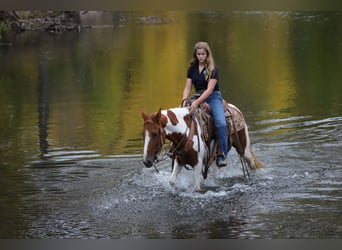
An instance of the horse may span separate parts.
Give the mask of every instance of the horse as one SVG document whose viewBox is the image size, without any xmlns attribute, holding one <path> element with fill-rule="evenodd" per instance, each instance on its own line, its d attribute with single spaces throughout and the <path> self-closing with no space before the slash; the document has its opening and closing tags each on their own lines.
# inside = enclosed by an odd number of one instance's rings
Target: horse
<svg viewBox="0 0 342 250">
<path fill-rule="evenodd" d="M 143 125 L 142 136 L 144 141 L 143 158 L 143 164 L 148 168 L 154 166 L 159 161 L 158 157 L 167 138 L 171 143 L 171 147 L 168 153 L 168 157 L 172 158 L 172 173 L 169 182 L 171 186 L 175 186 L 177 176 L 183 168 L 193 167 L 194 173 L 194 191 L 201 191 L 200 185 L 201 175 L 205 180 L 207 177 L 208 169 L 216 157 L 218 145 L 214 127 L 213 120 L 210 114 L 210 109 L 208 104 L 201 104 L 201 108 L 196 112 L 190 113 L 189 107 L 178 107 L 161 110 L 161 108 L 156 112 L 149 114 L 141 109 L 141 114 L 144 121 Z M 244 175 L 249 174 L 247 170 L 246 165 L 252 170 L 266 166 L 257 158 L 252 149 L 247 125 L 241 111 L 234 105 L 223 100 L 224 107 L 228 130 L 229 142 L 228 148 L 234 147 L 239 155 Z"/>
</svg>

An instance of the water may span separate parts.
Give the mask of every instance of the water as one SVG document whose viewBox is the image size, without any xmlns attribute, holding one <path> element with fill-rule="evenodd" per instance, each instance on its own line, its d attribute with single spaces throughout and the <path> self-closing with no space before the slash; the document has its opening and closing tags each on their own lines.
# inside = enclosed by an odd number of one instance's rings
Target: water
<svg viewBox="0 0 342 250">
<path fill-rule="evenodd" d="M 27 32 L 15 35 L 8 34 L 0 47 L 0 172 L 0 238 L 342 238 L 342 194 L 341 143 L 342 139 L 341 80 L 342 45 L 341 12 L 133 12 L 117 12 L 83 17 L 83 23 L 95 24 L 98 28 L 52 35 L 38 32 Z M 141 135 L 142 123 L 140 109 L 150 112 L 179 105 L 184 83 L 185 68 L 190 59 L 192 47 L 197 40 L 209 40 L 220 71 L 220 82 L 224 98 L 239 107 L 245 115 L 255 153 L 266 164 L 267 168 L 251 172 L 252 184 L 245 183 L 237 155 L 233 150 L 229 155 L 229 166 L 219 170 L 213 165 L 206 180 L 201 183 L 206 193 L 193 193 L 192 171 L 183 170 L 174 189 L 169 186 L 170 161 L 164 161 L 157 166 L 160 172 L 144 168 L 141 161 L 143 143 Z"/>
</svg>

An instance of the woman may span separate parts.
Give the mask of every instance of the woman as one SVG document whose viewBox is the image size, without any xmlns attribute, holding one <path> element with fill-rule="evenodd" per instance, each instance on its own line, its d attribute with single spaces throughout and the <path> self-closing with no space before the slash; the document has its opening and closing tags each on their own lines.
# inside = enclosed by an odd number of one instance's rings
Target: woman
<svg viewBox="0 0 342 250">
<path fill-rule="evenodd" d="M 209 104 L 217 132 L 220 150 L 217 156 L 217 166 L 222 167 L 227 165 L 226 156 L 227 158 L 228 148 L 227 126 L 224 112 L 222 98 L 218 82 L 218 71 L 215 65 L 213 57 L 208 43 L 204 42 L 199 42 L 195 44 L 193 55 L 193 58 L 187 72 L 187 77 L 183 94 L 183 100 L 189 97 L 193 83 L 195 90 L 195 97 L 190 107 L 190 112 L 193 112 L 201 103 L 206 102 Z"/>
</svg>

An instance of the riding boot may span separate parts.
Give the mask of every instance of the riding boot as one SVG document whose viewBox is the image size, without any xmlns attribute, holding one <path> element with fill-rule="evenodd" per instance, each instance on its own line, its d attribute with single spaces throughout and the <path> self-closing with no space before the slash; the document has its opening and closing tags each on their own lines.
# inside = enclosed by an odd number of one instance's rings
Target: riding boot
<svg viewBox="0 0 342 250">
<path fill-rule="evenodd" d="M 218 167 L 222 167 L 227 166 L 227 161 L 226 157 L 223 152 L 220 148 L 219 142 L 218 145 L 216 156 L 216 164 Z"/>
</svg>

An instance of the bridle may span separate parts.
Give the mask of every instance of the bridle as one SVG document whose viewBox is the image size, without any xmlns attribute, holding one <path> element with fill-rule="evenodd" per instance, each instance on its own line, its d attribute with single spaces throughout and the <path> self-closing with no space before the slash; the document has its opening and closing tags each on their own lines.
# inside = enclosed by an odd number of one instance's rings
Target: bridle
<svg viewBox="0 0 342 250">
<path fill-rule="evenodd" d="M 156 166 L 157 163 L 164 161 L 169 158 L 175 159 L 176 154 L 177 152 L 187 139 L 187 133 L 189 129 L 188 126 L 186 129 L 177 145 L 174 148 L 172 153 L 171 150 L 171 149 L 173 145 L 173 143 L 172 143 L 167 147 L 162 150 L 164 144 L 163 133 L 162 127 L 160 123 L 159 126 L 159 138 L 157 146 L 159 149 L 157 154 L 156 152 L 156 156 L 154 161 L 152 165 L 156 171 L 157 172 L 159 173 L 159 171 Z"/>
<path fill-rule="evenodd" d="M 171 144 L 166 148 L 162 150 L 164 143 L 163 133 L 165 133 L 162 128 L 161 124 L 159 122 L 159 138 L 157 146 L 159 152 L 157 153 L 156 154 L 154 161 L 152 165 L 157 172 L 159 173 L 159 171 L 156 166 L 157 163 L 164 161 L 169 158 L 172 158 L 172 167 L 173 169 L 174 158 L 175 160 L 177 154 L 181 149 L 182 145 L 185 145 L 185 141 L 189 138 L 187 138 L 187 134 L 189 130 L 192 126 L 191 125 L 186 127 L 186 129 L 182 135 L 182 136 L 180 140 L 174 148 L 173 146 L 173 152 L 171 152 L 171 149 L 173 145 L 173 143 Z M 193 123 L 195 119 L 194 114 L 191 114 L 191 123 Z M 200 143 L 198 142 L 199 152 L 200 150 Z M 198 130 L 197 129 L 197 126 L 195 124 L 194 129 Z"/>
</svg>

